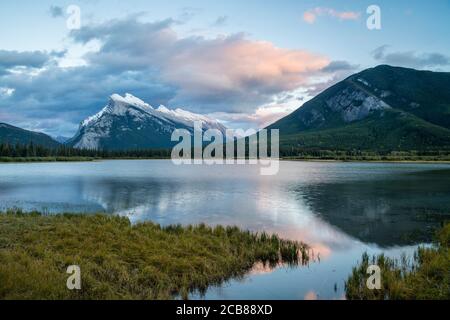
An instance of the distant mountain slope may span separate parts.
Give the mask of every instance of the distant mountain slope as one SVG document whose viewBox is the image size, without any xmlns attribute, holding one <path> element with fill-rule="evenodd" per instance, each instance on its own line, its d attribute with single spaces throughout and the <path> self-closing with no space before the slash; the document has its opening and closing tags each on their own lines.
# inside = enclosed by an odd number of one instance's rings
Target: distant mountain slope
<svg viewBox="0 0 450 320">
<path fill-rule="evenodd" d="M 269 126 L 269 129 L 280 129 L 281 145 L 317 149 L 330 149 L 395 150 L 407 150 L 450 149 L 450 73 L 425 71 L 381 65 L 377 67 L 365 70 L 346 79 L 329 88 L 286 117 Z"/>
<path fill-rule="evenodd" d="M 70 139 L 70 138 L 63 136 L 55 136 L 57 137 L 52 137 L 54 140 L 62 144 L 63 144 Z"/>
<path fill-rule="evenodd" d="M 33 144 L 53 148 L 59 146 L 59 143 L 51 138 L 51 137 L 45 134 L 26 130 L 13 126 L 4 123 L 0 123 L 0 143 L 17 144 L 26 145 L 32 142 Z"/>
<path fill-rule="evenodd" d="M 186 129 L 193 133 L 194 120 L 203 122 L 203 130 L 212 129 L 217 129 L 225 134 L 226 128 L 216 120 L 180 109 L 170 110 L 163 106 L 155 109 L 140 99 L 128 94 L 123 97 L 117 94 L 113 94 L 110 98 L 109 103 L 98 113 L 82 122 L 76 135 L 66 143 L 77 148 L 119 150 L 157 148 L 165 148 L 173 146 L 176 142 L 171 142 L 171 134 L 176 129 Z"/>
</svg>

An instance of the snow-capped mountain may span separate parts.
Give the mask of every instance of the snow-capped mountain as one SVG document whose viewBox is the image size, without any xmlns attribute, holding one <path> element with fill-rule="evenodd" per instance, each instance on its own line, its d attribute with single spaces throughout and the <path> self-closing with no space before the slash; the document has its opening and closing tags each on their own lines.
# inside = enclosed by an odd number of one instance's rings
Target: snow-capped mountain
<svg viewBox="0 0 450 320">
<path fill-rule="evenodd" d="M 118 150 L 127 149 L 162 148 L 172 147 L 175 143 L 171 141 L 171 134 L 176 129 L 186 129 L 193 133 L 194 121 L 202 121 L 202 130 L 215 129 L 221 130 L 225 137 L 226 128 L 219 122 L 206 116 L 197 114 L 181 109 L 172 110 L 162 106 L 155 108 L 136 97 L 128 93 L 123 97 L 117 94 L 110 95 L 109 103 L 99 112 L 81 122 L 79 129 L 75 136 L 66 143 L 77 148 Z"/>
</svg>

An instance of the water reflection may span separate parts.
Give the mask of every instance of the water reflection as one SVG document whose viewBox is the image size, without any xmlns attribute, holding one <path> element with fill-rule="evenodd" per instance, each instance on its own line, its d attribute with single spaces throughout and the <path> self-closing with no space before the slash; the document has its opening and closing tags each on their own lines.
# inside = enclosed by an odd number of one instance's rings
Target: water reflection
<svg viewBox="0 0 450 320">
<path fill-rule="evenodd" d="M 170 161 L 106 161 L 95 163 L 60 164 L 21 164 L 0 166 L 0 203 L 3 208 L 16 206 L 26 209 L 46 210 L 50 212 L 72 211 L 81 212 L 103 212 L 127 215 L 133 222 L 151 220 L 163 224 L 194 224 L 203 222 L 211 224 L 230 224 L 256 231 L 276 232 L 284 237 L 309 243 L 324 257 L 329 256 L 333 250 L 346 250 L 357 242 L 371 243 L 385 247 L 421 242 L 427 229 L 439 223 L 439 218 L 450 212 L 450 171 L 446 165 L 321 163 L 283 162 L 279 175 L 272 177 L 261 177 L 256 166 L 173 166 Z"/>
<path fill-rule="evenodd" d="M 450 171 L 446 170 L 433 171 L 427 171 L 387 175 L 382 179 L 362 179 L 358 181 L 341 181 L 302 185 L 297 188 L 298 193 L 309 207 L 320 217 L 349 235 L 367 243 L 373 243 L 385 247 L 415 243 L 428 240 L 431 233 L 426 230 L 437 226 L 450 213 L 450 202 L 448 196 L 450 192 Z"/>
<path fill-rule="evenodd" d="M 134 222 L 149 220 L 162 224 L 196 224 L 201 223 L 234 225 L 255 231 L 274 232 L 285 238 L 302 241 L 310 245 L 315 261 L 308 268 L 291 269 L 280 265 L 276 270 L 256 267 L 244 280 L 230 282 L 218 288 L 212 288 L 206 294 L 206 298 L 333 298 L 340 299 L 343 294 L 343 282 L 363 251 L 378 253 L 382 250 L 395 255 L 405 250 L 412 252 L 416 246 L 405 246 L 428 241 L 426 230 L 438 224 L 443 215 L 450 213 L 450 171 L 448 165 L 430 164 L 389 164 L 282 162 L 279 174 L 272 177 L 259 176 L 259 167 L 253 166 L 175 166 L 169 161 L 106 161 L 91 163 L 11 164 L 0 165 L 0 208 L 17 207 L 55 212 L 103 212 L 126 215 Z M 270 285 L 272 289 L 262 289 L 262 285 Z"/>
</svg>

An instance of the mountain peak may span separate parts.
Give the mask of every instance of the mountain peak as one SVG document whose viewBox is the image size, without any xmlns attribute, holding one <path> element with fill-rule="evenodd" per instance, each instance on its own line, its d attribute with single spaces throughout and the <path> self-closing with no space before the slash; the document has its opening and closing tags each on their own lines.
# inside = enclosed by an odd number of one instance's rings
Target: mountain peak
<svg viewBox="0 0 450 320">
<path fill-rule="evenodd" d="M 193 133 L 195 121 L 202 121 L 204 131 L 211 129 L 217 129 L 225 134 L 226 128 L 216 120 L 203 115 L 197 114 L 181 109 L 172 110 L 162 105 L 155 109 L 144 101 L 128 93 L 123 96 L 116 93 L 111 95 L 108 104 L 99 112 L 83 121 L 76 135 L 67 143 L 77 148 L 97 149 L 101 148 L 114 149 L 164 148 L 172 146 L 171 135 L 175 129 L 186 129 Z"/>
<path fill-rule="evenodd" d="M 137 106 L 135 107 L 153 108 L 148 104 L 146 103 L 142 100 L 129 93 L 126 93 L 123 97 L 116 93 L 115 93 L 110 96 L 110 100 L 115 103 L 119 103 L 128 105 Z"/>
<path fill-rule="evenodd" d="M 163 105 L 160 105 L 157 109 L 157 111 L 164 112 L 170 112 L 170 109 L 169 109 Z"/>
</svg>

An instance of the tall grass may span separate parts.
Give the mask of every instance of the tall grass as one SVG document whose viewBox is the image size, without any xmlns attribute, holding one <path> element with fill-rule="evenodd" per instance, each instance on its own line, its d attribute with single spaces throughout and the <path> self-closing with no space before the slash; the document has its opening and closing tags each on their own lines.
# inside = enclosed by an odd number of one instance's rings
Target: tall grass
<svg viewBox="0 0 450 320">
<path fill-rule="evenodd" d="M 235 227 L 211 227 L 204 225 L 182 227 L 178 226 L 163 227 L 153 223 L 143 223 L 132 226 L 128 219 L 123 217 L 100 215 L 80 215 L 70 214 L 45 216 L 36 212 L 24 213 L 16 209 L 0 215 L 0 299 L 169 299 L 180 296 L 186 299 L 193 290 L 203 291 L 212 284 L 218 284 L 232 277 L 242 276 L 258 262 L 275 265 L 281 262 L 291 264 L 305 263 L 308 259 L 306 244 L 283 240 L 273 234 L 245 232 Z M 70 265 L 79 265 L 81 269 L 82 290 L 69 291 L 66 287 L 66 268 Z"/>
<path fill-rule="evenodd" d="M 403 257 L 399 259 L 392 259 L 382 255 L 370 257 L 366 254 L 363 255 L 362 260 L 354 269 L 346 283 L 346 295 L 348 299 L 360 299 L 375 300 L 392 299 L 407 300 L 450 299 L 450 223 L 446 223 L 440 232 L 438 233 L 436 246 L 429 248 L 419 248 L 411 258 Z M 369 265 L 378 265 L 381 270 L 381 290 L 371 290 L 367 288 L 366 283 L 367 276 L 366 271 Z"/>
</svg>

